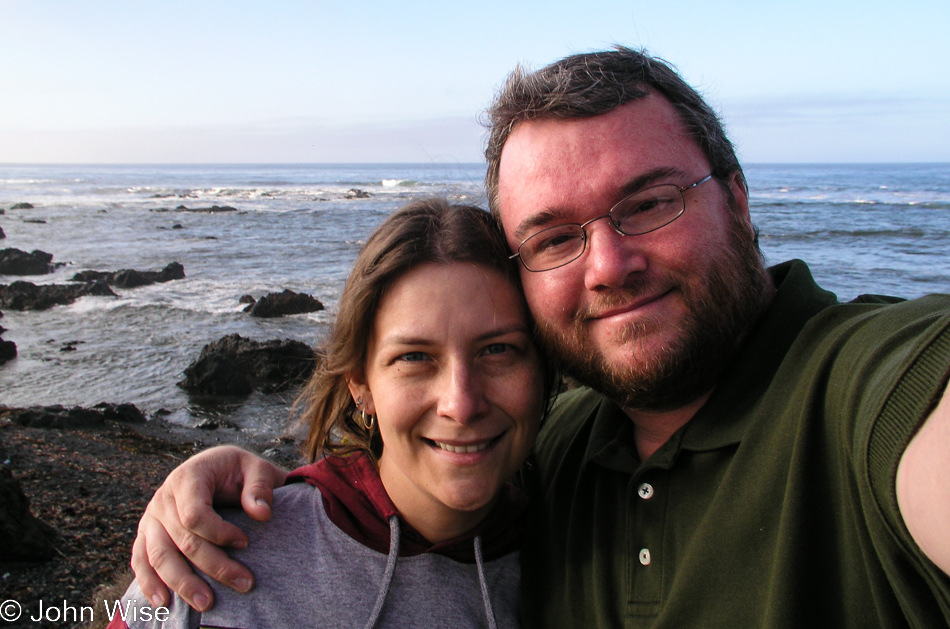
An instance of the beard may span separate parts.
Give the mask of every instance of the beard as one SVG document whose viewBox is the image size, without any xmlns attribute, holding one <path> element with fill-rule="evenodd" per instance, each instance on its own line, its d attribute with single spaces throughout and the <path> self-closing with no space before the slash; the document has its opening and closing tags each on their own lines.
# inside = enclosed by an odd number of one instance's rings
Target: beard
<svg viewBox="0 0 950 629">
<path fill-rule="evenodd" d="M 730 212 L 732 223 L 726 250 L 706 269 L 706 276 L 698 281 L 680 283 L 687 314 L 678 322 L 648 318 L 625 325 L 612 342 L 630 349 L 629 359 L 622 364 L 611 364 L 592 341 L 586 325 L 590 310 L 574 313 L 572 330 L 566 332 L 539 320 L 538 331 L 550 357 L 561 371 L 585 385 L 591 386 L 625 408 L 657 412 L 673 410 L 694 401 L 712 389 L 750 330 L 768 306 L 774 290 L 756 243 L 756 236 L 740 223 L 735 212 Z M 629 302 L 643 292 L 649 282 L 634 279 L 632 283 L 598 301 L 599 309 Z M 651 351 L 646 351 L 640 341 L 661 329 L 670 331 L 672 340 Z"/>
</svg>

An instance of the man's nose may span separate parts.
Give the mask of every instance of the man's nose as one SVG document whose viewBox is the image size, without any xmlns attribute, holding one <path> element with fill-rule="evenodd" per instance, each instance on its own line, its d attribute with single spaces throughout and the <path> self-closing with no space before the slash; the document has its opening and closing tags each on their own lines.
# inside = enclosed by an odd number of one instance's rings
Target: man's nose
<svg viewBox="0 0 950 629">
<path fill-rule="evenodd" d="M 624 286 L 631 273 L 643 271 L 648 267 L 648 261 L 641 248 L 637 236 L 626 236 L 616 231 L 608 220 L 591 223 L 587 227 L 587 249 L 578 261 L 584 266 L 584 274 L 585 287 L 592 291 L 608 288 L 620 288 Z"/>
</svg>

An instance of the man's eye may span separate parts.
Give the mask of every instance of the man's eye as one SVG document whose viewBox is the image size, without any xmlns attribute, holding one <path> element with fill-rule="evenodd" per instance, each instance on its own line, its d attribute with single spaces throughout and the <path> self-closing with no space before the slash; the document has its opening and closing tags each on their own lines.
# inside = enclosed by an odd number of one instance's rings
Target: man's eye
<svg viewBox="0 0 950 629">
<path fill-rule="evenodd" d="M 570 233 L 561 232 L 548 235 L 543 232 L 531 241 L 532 247 L 536 253 L 545 253 L 573 247 L 580 238 L 578 234 L 572 232 Z"/>
<path fill-rule="evenodd" d="M 645 213 L 656 209 L 662 206 L 662 200 L 655 198 L 652 198 L 640 201 L 630 207 L 628 211 L 633 214 Z"/>
<path fill-rule="evenodd" d="M 662 212 L 667 210 L 674 206 L 677 201 L 674 197 L 667 195 L 656 195 L 640 199 L 633 199 L 619 212 L 621 221 L 625 218 L 640 214 L 655 212 Z"/>
</svg>

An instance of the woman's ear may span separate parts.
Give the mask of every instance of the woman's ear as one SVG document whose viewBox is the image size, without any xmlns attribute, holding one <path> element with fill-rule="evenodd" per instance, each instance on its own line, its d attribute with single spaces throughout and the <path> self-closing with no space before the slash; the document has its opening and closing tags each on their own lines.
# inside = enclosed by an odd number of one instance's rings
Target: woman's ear
<svg viewBox="0 0 950 629">
<path fill-rule="evenodd" d="M 346 379 L 348 387 L 355 404 L 360 411 L 364 412 L 368 415 L 375 415 L 375 407 L 373 403 L 372 394 L 366 379 L 364 369 L 357 369 L 347 375 Z"/>
</svg>

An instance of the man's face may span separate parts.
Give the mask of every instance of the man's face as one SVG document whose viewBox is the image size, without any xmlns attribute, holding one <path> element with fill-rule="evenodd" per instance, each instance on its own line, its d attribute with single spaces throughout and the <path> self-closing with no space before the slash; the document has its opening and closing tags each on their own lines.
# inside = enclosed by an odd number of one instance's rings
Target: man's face
<svg viewBox="0 0 950 629">
<path fill-rule="evenodd" d="M 678 220 L 654 232 L 636 236 L 621 236 L 604 220 L 589 224 L 587 249 L 576 261 L 546 272 L 521 271 L 526 298 L 552 353 L 569 373 L 631 408 L 662 410 L 690 402 L 710 389 L 742 336 L 761 311 L 769 293 L 761 261 L 754 246 L 746 194 L 735 175 L 723 186 L 711 181 L 686 192 L 686 211 Z M 498 206 L 510 248 L 515 251 L 524 239 L 543 228 L 565 223 L 581 223 L 606 214 L 621 198 L 651 185 L 671 183 L 681 187 L 697 182 L 712 171 L 707 160 L 667 100 L 655 94 L 595 117 L 578 119 L 544 119 L 519 123 L 505 144 L 500 161 Z"/>
</svg>

